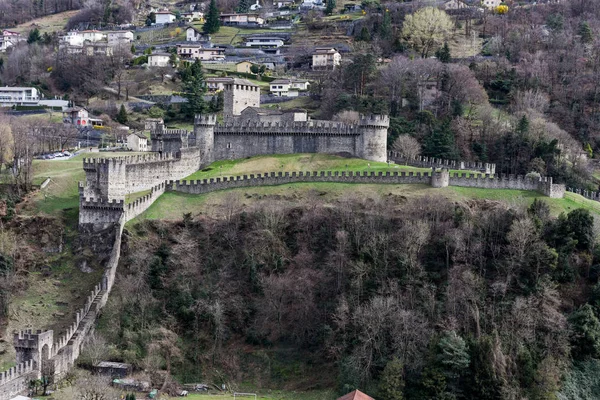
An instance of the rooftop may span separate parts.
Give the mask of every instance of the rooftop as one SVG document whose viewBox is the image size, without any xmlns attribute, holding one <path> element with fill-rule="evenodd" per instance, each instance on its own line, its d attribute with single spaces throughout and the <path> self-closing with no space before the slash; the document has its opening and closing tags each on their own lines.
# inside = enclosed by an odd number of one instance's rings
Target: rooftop
<svg viewBox="0 0 600 400">
<path fill-rule="evenodd" d="M 349 393 L 337 399 L 338 400 L 374 400 L 373 398 L 365 394 L 358 390 Z"/>
<path fill-rule="evenodd" d="M 258 87 L 258 85 L 248 80 L 239 78 L 230 78 L 232 79 L 232 83 L 238 85 L 243 85 L 255 87 Z"/>
<path fill-rule="evenodd" d="M 97 364 L 96 363 L 96 367 L 105 368 L 119 368 L 126 369 L 131 368 L 131 364 L 122 363 L 116 362 L 102 361 Z"/>
</svg>

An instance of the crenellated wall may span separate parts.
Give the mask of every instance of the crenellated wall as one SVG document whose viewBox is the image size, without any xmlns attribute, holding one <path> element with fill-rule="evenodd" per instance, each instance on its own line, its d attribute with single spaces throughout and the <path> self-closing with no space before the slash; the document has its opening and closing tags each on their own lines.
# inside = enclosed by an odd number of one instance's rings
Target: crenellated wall
<svg viewBox="0 0 600 400">
<path fill-rule="evenodd" d="M 333 171 L 297 172 L 273 172 L 261 174 L 253 174 L 233 177 L 215 178 L 192 181 L 169 181 L 165 190 L 196 194 L 201 194 L 219 190 L 244 187 L 263 186 L 271 186 L 302 182 L 323 182 L 377 184 L 425 184 L 439 188 L 449 186 L 475 187 L 480 188 L 529 190 L 538 191 L 551 197 L 561 197 L 564 192 L 564 185 L 552 184 L 552 178 L 526 178 L 521 176 L 495 177 L 488 174 L 451 174 L 445 169 L 440 171 L 426 172 L 402 172 L 398 171 L 376 172 Z"/>
<path fill-rule="evenodd" d="M 419 156 L 409 159 L 402 157 L 397 151 L 388 151 L 388 159 L 398 164 L 410 165 L 410 166 L 426 168 L 444 168 L 458 170 L 478 171 L 482 173 L 495 174 L 496 165 L 492 163 L 473 162 L 450 160 L 441 159 L 432 157 Z"/>
<path fill-rule="evenodd" d="M 89 159 L 84 159 L 84 170 L 86 174 L 86 182 L 81 188 L 84 197 L 107 200 L 113 200 L 124 199 L 126 195 L 150 189 L 158 184 L 174 177 L 184 177 L 197 171 L 200 166 L 200 156 L 197 147 L 181 149 L 177 154 L 167 153 L 154 153 L 147 155 L 111 158 Z"/>
</svg>

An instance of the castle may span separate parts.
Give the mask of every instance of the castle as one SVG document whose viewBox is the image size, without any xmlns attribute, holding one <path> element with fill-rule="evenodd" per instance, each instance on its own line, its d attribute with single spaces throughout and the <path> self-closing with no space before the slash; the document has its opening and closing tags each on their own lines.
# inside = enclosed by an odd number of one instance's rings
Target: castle
<svg viewBox="0 0 600 400">
<path fill-rule="evenodd" d="M 538 191 L 550 197 L 564 197 L 565 186 L 552 183 L 552 178 L 497 177 L 494 164 L 454 162 L 422 157 L 411 160 L 401 159 L 398 154 L 386 151 L 387 131 L 389 120 L 387 116 L 363 116 L 354 124 L 309 119 L 305 111 L 295 110 L 288 112 L 260 108 L 259 87 L 245 80 L 233 79 L 224 87 L 224 121 L 219 123 L 216 114 L 200 115 L 195 118 L 193 131 L 166 129 L 162 121 L 151 120 L 152 154 L 114 158 L 85 159 L 83 163 L 86 179 L 80 186 L 79 228 L 82 234 L 108 236 L 114 243 L 101 281 L 88 296 L 83 308 L 74 315 L 74 321 L 66 332 L 56 339 L 52 331 L 23 331 L 14 334 L 14 345 L 17 355 L 17 365 L 0 375 L 0 400 L 7 400 L 26 389 L 30 380 L 43 376 L 60 377 L 73 366 L 86 340 L 93 331 L 96 318 L 107 300 L 115 279 L 119 259 L 122 230 L 125 223 L 145 211 L 166 191 L 201 194 L 224 189 L 303 182 L 329 182 L 395 184 L 425 184 L 438 188 L 450 185 L 489 188 L 502 188 Z M 337 172 L 326 171 L 253 174 L 235 177 L 187 181 L 183 179 L 213 161 L 267 154 L 307 153 L 341 153 L 373 161 L 393 160 L 415 166 L 433 168 L 432 172 Z M 150 192 L 132 202 L 124 202 L 127 195 L 144 191 Z M 449 169 L 477 170 L 484 174 L 451 174 Z"/>
</svg>

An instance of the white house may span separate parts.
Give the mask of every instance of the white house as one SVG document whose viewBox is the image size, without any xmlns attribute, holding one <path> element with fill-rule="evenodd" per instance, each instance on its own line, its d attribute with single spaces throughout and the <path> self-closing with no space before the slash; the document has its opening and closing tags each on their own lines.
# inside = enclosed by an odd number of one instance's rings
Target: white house
<svg viewBox="0 0 600 400">
<path fill-rule="evenodd" d="M 203 32 L 194 27 L 189 26 L 186 30 L 186 41 L 196 42 L 201 41 L 210 41 L 210 36 L 205 35 Z"/>
<path fill-rule="evenodd" d="M 82 46 L 86 42 L 90 43 L 94 43 L 108 40 L 107 39 L 107 33 L 95 30 L 88 30 L 84 31 L 70 31 L 64 36 L 60 38 L 61 45 L 76 46 Z"/>
<path fill-rule="evenodd" d="M 146 136 L 141 133 L 137 132 L 133 132 L 127 136 L 127 145 L 130 150 L 137 152 L 144 152 L 148 151 L 148 140 Z"/>
<path fill-rule="evenodd" d="M 192 61 L 196 59 L 213 61 L 218 60 L 225 60 L 225 49 L 216 47 L 208 47 L 206 48 L 199 44 L 178 44 L 177 47 L 177 53 L 181 60 L 192 60 Z"/>
<path fill-rule="evenodd" d="M 284 46 L 284 40 L 279 37 L 257 36 L 254 36 L 246 38 L 246 47 L 272 48 L 278 48 Z"/>
<path fill-rule="evenodd" d="M 290 7 L 294 5 L 296 3 L 292 0 L 276 0 L 274 3 L 274 5 L 278 8 Z"/>
<path fill-rule="evenodd" d="M 259 0 L 255 0 L 257 1 L 248 8 L 252 11 L 256 11 L 261 9 L 263 7 L 259 4 Z"/>
<path fill-rule="evenodd" d="M 341 56 L 339 52 L 334 48 L 330 47 L 317 47 L 314 52 L 312 56 L 312 69 L 334 69 L 340 65 L 341 61 Z"/>
<path fill-rule="evenodd" d="M 0 87 L 0 106 L 5 107 L 16 105 L 37 105 L 39 100 L 40 100 L 40 96 L 37 89 L 33 87 Z"/>
<path fill-rule="evenodd" d="M 153 67 L 165 67 L 169 66 L 169 62 L 170 60 L 171 54 L 167 53 L 154 53 L 148 56 L 148 66 Z"/>
<path fill-rule="evenodd" d="M 277 79 L 271 82 L 270 83 L 270 93 L 276 96 L 296 97 L 299 95 L 299 91 L 304 91 L 308 89 L 310 83 L 305 80 L 286 78 L 281 79 Z"/>
<path fill-rule="evenodd" d="M 134 38 L 133 32 L 129 31 L 112 31 L 107 33 L 107 41 L 110 46 L 116 46 L 133 42 Z"/>
<path fill-rule="evenodd" d="M 197 21 L 204 21 L 204 13 L 203 13 L 199 11 L 189 11 L 191 12 L 186 12 L 181 14 L 181 19 L 191 23 L 192 22 L 196 20 Z"/>
<path fill-rule="evenodd" d="M 221 14 L 220 17 L 221 23 L 224 25 L 252 25 L 259 26 L 264 24 L 264 19 L 257 14 L 245 13 L 240 14 Z"/>
<path fill-rule="evenodd" d="M 155 23 L 158 24 L 167 24 L 172 23 L 174 22 L 176 18 L 174 14 L 168 11 L 159 11 L 155 13 Z"/>
<path fill-rule="evenodd" d="M 488 8 L 492 9 L 498 7 L 502 2 L 502 0 L 482 0 L 482 5 L 483 5 Z"/>
<path fill-rule="evenodd" d="M 63 110 L 63 122 L 65 123 L 72 124 L 78 126 L 102 126 L 104 121 L 100 119 L 90 118 L 88 112 L 85 108 L 79 107 L 66 108 L 68 109 Z"/>
<path fill-rule="evenodd" d="M 15 45 L 19 42 L 26 40 L 20 33 L 7 30 L 3 30 L 0 39 L 0 52 L 6 52 L 7 49 Z"/>
</svg>

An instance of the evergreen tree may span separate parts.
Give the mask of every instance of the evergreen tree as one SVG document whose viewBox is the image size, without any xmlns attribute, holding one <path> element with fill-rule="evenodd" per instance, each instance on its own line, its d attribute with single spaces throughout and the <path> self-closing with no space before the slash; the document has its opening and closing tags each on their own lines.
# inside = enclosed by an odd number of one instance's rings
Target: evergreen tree
<svg viewBox="0 0 600 400">
<path fill-rule="evenodd" d="M 116 118 L 116 121 L 122 124 L 126 124 L 128 121 L 128 115 L 126 110 L 123 104 L 122 104 L 120 108 L 119 112 Z"/>
<path fill-rule="evenodd" d="M 529 132 L 529 121 L 528 119 L 524 114 L 519 121 L 517 127 L 516 132 L 522 135 L 523 135 Z"/>
<path fill-rule="evenodd" d="M 579 24 L 578 31 L 579 36 L 580 34 L 580 39 L 583 44 L 588 44 L 592 42 L 593 40 L 593 33 L 589 24 L 587 21 L 584 21 Z"/>
<path fill-rule="evenodd" d="M 403 365 L 397 358 L 387 363 L 382 373 L 379 385 L 379 394 L 378 398 L 382 400 L 402 400 L 403 398 L 404 381 L 403 376 Z"/>
<path fill-rule="evenodd" d="M 203 32 L 207 34 L 212 34 L 218 32 L 220 27 L 220 14 L 216 4 L 216 0 L 211 0 L 208 13 L 206 19 L 205 23 L 203 27 Z"/>
<path fill-rule="evenodd" d="M 569 321 L 572 327 L 571 342 L 573 355 L 576 359 L 597 358 L 600 356 L 600 322 L 596 316 L 593 308 L 590 304 L 586 304 L 569 316 Z"/>
<path fill-rule="evenodd" d="M 28 44 L 37 43 L 42 41 L 42 37 L 38 28 L 34 28 L 31 32 L 30 30 L 27 41 Z"/>
<path fill-rule="evenodd" d="M 383 20 L 381 25 L 379 29 L 379 34 L 381 38 L 385 40 L 389 40 L 391 38 L 392 34 L 391 17 L 390 13 L 388 9 L 387 8 L 384 12 L 383 16 Z"/>
<path fill-rule="evenodd" d="M 367 27 L 365 26 L 363 26 L 360 31 L 359 35 L 356 37 L 356 41 L 367 41 L 367 42 L 371 40 L 371 36 Z"/>
<path fill-rule="evenodd" d="M 237 12 L 240 13 L 246 13 L 250 10 L 250 6 L 251 6 L 250 0 L 240 0 L 237 8 Z"/>
<path fill-rule="evenodd" d="M 336 7 L 336 1 L 334 0 L 327 0 L 326 5 L 325 14 L 327 15 L 332 15 Z"/>
<path fill-rule="evenodd" d="M 132 44 L 130 50 L 132 54 L 135 54 L 136 50 L 135 46 L 136 45 Z"/>
<path fill-rule="evenodd" d="M 423 148 L 423 155 L 431 157 L 454 160 L 458 158 L 458 152 L 456 148 L 454 136 L 448 121 L 435 128 L 429 136 L 425 140 Z"/>
<path fill-rule="evenodd" d="M 194 63 L 186 67 L 185 73 L 182 73 L 183 87 L 183 95 L 188 101 L 182 107 L 184 112 L 188 118 L 193 118 L 195 114 L 199 114 L 205 111 L 207 106 L 203 97 L 206 91 L 205 81 L 200 60 L 196 59 Z"/>
<path fill-rule="evenodd" d="M 451 60 L 451 55 L 449 47 L 447 42 L 444 42 L 444 46 L 437 50 L 435 54 L 439 61 L 443 63 L 449 63 Z"/>
</svg>

